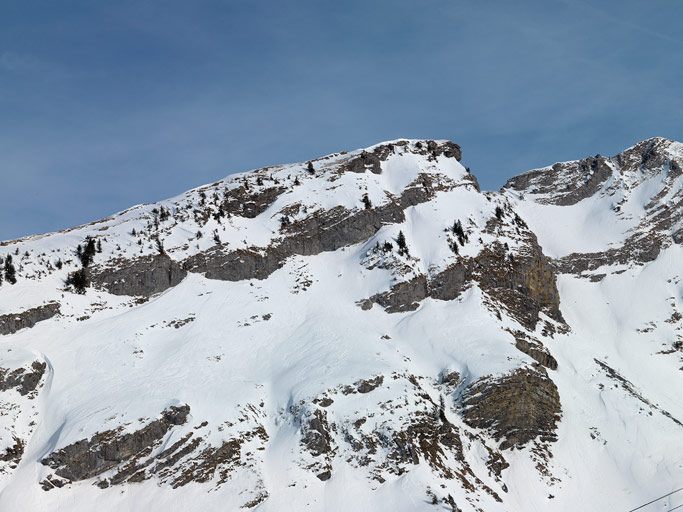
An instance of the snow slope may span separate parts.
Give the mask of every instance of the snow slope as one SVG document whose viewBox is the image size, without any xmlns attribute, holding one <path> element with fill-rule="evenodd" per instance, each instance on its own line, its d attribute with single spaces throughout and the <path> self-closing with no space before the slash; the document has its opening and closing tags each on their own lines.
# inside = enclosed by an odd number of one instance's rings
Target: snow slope
<svg viewBox="0 0 683 512">
<path fill-rule="evenodd" d="M 235 175 L 156 204 L 141 205 L 84 227 L 1 243 L 0 256 L 12 255 L 18 283 L 0 286 L 0 330 L 14 322 L 0 338 L 0 510 L 58 511 L 103 510 L 322 510 L 626 511 L 683 485 L 683 304 L 681 218 L 683 145 L 654 138 L 595 165 L 602 178 L 589 183 L 579 163 L 564 163 L 524 175 L 498 193 L 480 191 L 475 178 L 460 164 L 460 149 L 447 141 L 399 140 L 298 164 L 277 166 Z M 63 282 L 83 265 L 74 251 L 90 237 L 101 245 L 87 271 L 93 280 L 82 295 Z M 35 322 L 34 310 L 57 302 L 60 313 Z M 674 494 L 645 510 L 667 510 L 683 500 Z M 655 257 L 643 258 L 642 243 L 658 243 Z M 464 231 L 461 241 L 453 226 L 458 220 Z"/>
</svg>

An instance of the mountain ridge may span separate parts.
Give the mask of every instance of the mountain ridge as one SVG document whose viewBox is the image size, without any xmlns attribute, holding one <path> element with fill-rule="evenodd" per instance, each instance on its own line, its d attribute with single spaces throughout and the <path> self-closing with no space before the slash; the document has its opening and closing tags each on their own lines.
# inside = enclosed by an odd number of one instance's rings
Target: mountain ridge
<svg viewBox="0 0 683 512">
<path fill-rule="evenodd" d="M 512 178 L 499 192 L 482 192 L 475 177 L 461 164 L 461 148 L 451 141 L 394 140 L 297 164 L 281 164 L 231 176 L 163 201 L 135 207 L 85 226 L 4 243 L 0 255 L 11 255 L 17 283 L 3 282 L 0 292 L 0 507 L 72 511 L 74 499 L 84 508 L 212 509 L 305 510 L 486 510 L 598 510 L 636 505 L 672 489 L 683 474 L 683 460 L 668 448 L 682 436 L 683 406 L 677 398 L 683 361 L 683 292 L 680 271 L 683 188 L 680 143 L 653 137 L 616 155 L 561 163 Z M 610 489 L 582 477 L 599 473 Z M 576 182 L 566 191 L 567 175 Z"/>
</svg>

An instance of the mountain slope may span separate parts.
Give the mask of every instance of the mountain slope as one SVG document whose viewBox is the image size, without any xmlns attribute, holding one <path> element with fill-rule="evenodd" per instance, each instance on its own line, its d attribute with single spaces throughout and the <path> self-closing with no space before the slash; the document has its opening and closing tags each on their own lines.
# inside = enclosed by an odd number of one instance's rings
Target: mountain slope
<svg viewBox="0 0 683 512">
<path fill-rule="evenodd" d="M 683 479 L 683 454 L 676 450 L 683 435 L 681 282 L 681 144 L 654 138 L 613 157 L 558 164 L 511 179 L 501 192 L 481 192 L 474 176 L 460 163 L 461 149 L 449 141 L 398 140 L 305 163 L 271 167 L 232 176 L 160 203 L 138 206 L 104 220 L 70 230 L 2 243 L 0 256 L 11 255 L 18 282 L 0 287 L 0 509 L 47 510 L 226 510 L 559 510 L 626 510 L 674 489 Z M 83 295 L 64 283 L 78 271 L 85 286 Z"/>
</svg>

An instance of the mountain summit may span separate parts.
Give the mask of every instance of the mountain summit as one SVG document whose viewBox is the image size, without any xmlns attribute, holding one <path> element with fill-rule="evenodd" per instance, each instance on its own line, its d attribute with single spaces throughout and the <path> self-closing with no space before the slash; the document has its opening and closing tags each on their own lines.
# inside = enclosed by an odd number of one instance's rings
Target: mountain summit
<svg viewBox="0 0 683 512">
<path fill-rule="evenodd" d="M 92 510 L 429 511 L 628 510 L 678 488 L 683 480 L 683 401 L 683 144 L 654 137 L 611 157 L 596 156 L 533 170 L 509 180 L 500 192 L 482 192 L 473 174 L 461 162 L 461 148 L 451 141 L 397 140 L 296 164 L 272 166 L 232 176 L 161 202 L 138 206 L 86 226 L 0 243 L 3 279 L 0 289 L 0 510 L 88 511 Z"/>
</svg>

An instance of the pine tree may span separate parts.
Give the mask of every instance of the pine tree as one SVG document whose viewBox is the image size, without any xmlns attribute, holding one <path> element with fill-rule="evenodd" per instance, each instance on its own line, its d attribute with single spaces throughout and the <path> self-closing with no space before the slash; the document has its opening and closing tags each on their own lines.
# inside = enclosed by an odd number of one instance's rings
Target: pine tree
<svg viewBox="0 0 683 512">
<path fill-rule="evenodd" d="M 85 241 L 85 247 L 83 247 L 79 244 L 77 248 L 76 253 L 78 257 L 81 262 L 83 268 L 87 268 L 92 262 L 97 251 L 96 242 L 92 237 L 87 237 Z"/>
<path fill-rule="evenodd" d="M 365 209 L 371 209 L 373 205 L 372 204 L 371 199 L 370 201 L 369 197 L 367 193 L 363 195 L 362 200 L 363 203 L 365 207 Z"/>
<path fill-rule="evenodd" d="M 310 174 L 314 174 L 315 172 L 315 170 L 312 161 L 309 161 L 307 165 L 307 170 L 309 173 Z"/>
<path fill-rule="evenodd" d="M 159 254 L 165 254 L 165 250 L 163 244 L 163 243 L 157 236 L 156 241 L 156 247 Z"/>
<path fill-rule="evenodd" d="M 72 287 L 76 293 L 80 294 L 84 294 L 89 284 L 88 274 L 85 268 L 82 268 L 69 274 L 65 280 L 65 284 Z"/>
<path fill-rule="evenodd" d="M 453 233 L 457 238 L 462 247 L 468 239 L 468 238 L 461 224 L 460 220 L 456 220 L 452 228 L 451 229 Z"/>
<path fill-rule="evenodd" d="M 4 271 L 5 279 L 8 283 L 12 284 L 16 284 L 17 281 L 16 276 L 16 270 L 13 264 L 12 257 L 10 254 L 5 259 L 4 267 Z"/>
<path fill-rule="evenodd" d="M 400 231 L 396 240 L 398 248 L 398 251 L 400 255 L 409 255 L 408 247 L 407 246 L 405 236 L 402 231 Z"/>
</svg>

